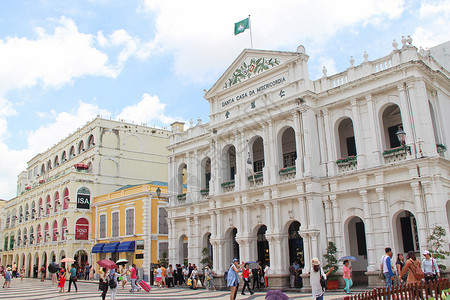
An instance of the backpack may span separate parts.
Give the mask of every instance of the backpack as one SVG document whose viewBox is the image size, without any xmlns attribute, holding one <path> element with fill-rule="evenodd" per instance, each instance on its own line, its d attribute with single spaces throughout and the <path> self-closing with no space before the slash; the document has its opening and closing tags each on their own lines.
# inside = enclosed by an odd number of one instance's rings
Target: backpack
<svg viewBox="0 0 450 300">
<path fill-rule="evenodd" d="M 117 286 L 117 284 L 115 280 L 114 279 L 115 275 L 111 276 L 110 276 L 108 283 L 109 283 L 109 288 L 111 289 L 115 289 Z"/>
<path fill-rule="evenodd" d="M 410 269 L 412 272 L 416 280 L 420 281 L 421 280 L 425 278 L 425 274 L 424 273 L 420 267 L 417 267 L 413 262 L 413 266 Z"/>
</svg>

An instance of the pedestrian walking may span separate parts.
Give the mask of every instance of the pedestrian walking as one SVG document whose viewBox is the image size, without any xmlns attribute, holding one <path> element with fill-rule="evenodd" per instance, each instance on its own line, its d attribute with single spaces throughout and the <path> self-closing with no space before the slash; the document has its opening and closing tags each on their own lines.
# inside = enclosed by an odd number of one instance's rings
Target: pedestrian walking
<svg viewBox="0 0 450 300">
<path fill-rule="evenodd" d="M 189 279 L 191 279 L 192 283 L 192 289 L 196 290 L 198 288 L 197 286 L 199 278 L 197 267 L 197 266 L 194 265 L 190 276 Z"/>
<path fill-rule="evenodd" d="M 205 277 L 205 284 L 206 290 L 212 290 L 216 291 L 216 286 L 215 288 L 213 277 L 214 273 L 213 270 L 211 270 L 209 266 L 206 266 L 205 269 L 204 273 Z"/>
<path fill-rule="evenodd" d="M 157 269 L 154 270 L 155 280 L 155 281 L 159 288 L 161 288 L 162 276 L 162 270 L 160 264 L 159 266 L 158 264 Z"/>
<path fill-rule="evenodd" d="M 173 269 L 172 264 L 169 264 L 169 266 L 167 270 L 167 287 L 170 288 L 171 286 L 174 287 L 174 281 L 173 283 L 174 277 L 174 267 Z"/>
<path fill-rule="evenodd" d="M 99 288 L 102 292 L 101 296 L 102 298 L 102 300 L 105 300 L 108 289 L 108 273 L 106 268 L 103 268 L 103 271 L 101 275 L 100 280 Z"/>
<path fill-rule="evenodd" d="M 10 288 L 11 280 L 12 276 L 12 272 L 10 267 L 7 267 L 7 268 L 4 275 L 5 281 L 3 285 L 3 288 Z"/>
<path fill-rule="evenodd" d="M 420 261 L 417 259 L 414 251 L 409 251 L 406 258 L 407 259 L 405 264 L 401 272 L 401 276 L 404 276 L 408 271 L 407 284 L 409 284 L 418 282 L 422 281 L 421 274 L 423 275 L 423 274 Z M 419 293 L 419 297 L 423 300 L 423 297 L 421 293 Z M 414 299 L 416 299 L 416 291 L 414 291 Z"/>
<path fill-rule="evenodd" d="M 396 268 L 397 274 L 396 272 L 398 284 L 401 285 L 405 284 L 407 279 L 407 272 L 405 275 L 401 276 L 402 270 L 405 265 L 403 253 L 398 253 L 397 255 Z"/>
<path fill-rule="evenodd" d="M 422 261 L 422 270 L 424 274 L 424 278 L 427 284 L 431 281 L 436 281 L 441 276 L 440 274 L 440 270 L 438 266 L 437 261 L 433 258 L 432 258 L 430 253 L 427 249 L 423 252 L 424 258 Z M 430 294 L 430 289 L 428 289 L 426 293 Z M 440 294 L 439 289 L 438 289 L 437 293 Z"/>
<path fill-rule="evenodd" d="M 166 281 L 166 275 L 167 277 L 166 271 L 166 267 L 165 269 L 164 265 L 161 265 L 161 286 L 165 287 L 166 288 L 167 288 Z"/>
<path fill-rule="evenodd" d="M 38 266 L 36 263 L 33 268 L 33 278 L 38 278 Z"/>
<path fill-rule="evenodd" d="M 51 273 L 52 285 L 56 285 L 54 284 L 58 285 L 58 274 L 56 273 Z"/>
<path fill-rule="evenodd" d="M 254 292 L 250 290 L 250 271 L 248 267 L 248 263 L 247 262 L 244 266 L 243 274 L 242 276 L 244 281 L 244 285 L 241 294 L 246 296 L 245 291 L 246 286 L 251 295 L 253 295 Z"/>
<path fill-rule="evenodd" d="M 189 277 L 189 272 L 188 268 L 187 268 L 183 265 L 182 269 L 183 271 L 182 270 L 183 276 L 183 282 L 186 283 L 186 282 Z"/>
<path fill-rule="evenodd" d="M 261 281 L 261 268 L 259 260 L 258 263 L 257 261 L 258 266 L 257 268 L 253 268 L 252 271 L 252 276 L 253 286 L 252 288 L 254 292 L 257 287 L 259 292 L 260 291 Z"/>
<path fill-rule="evenodd" d="M 69 282 L 68 291 L 66 291 L 70 293 L 72 282 L 76 290 L 76 292 L 78 291 L 77 284 L 76 285 L 77 279 L 77 270 L 74 264 L 72 264 L 72 266 L 69 272 L 70 272 Z"/>
<path fill-rule="evenodd" d="M 346 284 L 345 288 L 344 289 L 348 295 L 349 293 L 350 295 L 350 288 L 353 284 L 353 282 L 351 278 L 352 267 L 350 266 L 349 268 L 349 260 L 344 260 L 343 263 L 343 277 Z"/>
<path fill-rule="evenodd" d="M 391 289 L 392 287 L 392 280 L 395 276 L 392 270 L 391 260 L 392 258 L 392 251 L 390 247 L 386 247 L 385 250 L 385 256 L 384 254 L 381 260 L 381 264 L 380 268 L 383 272 L 385 278 L 385 282 L 386 290 Z"/>
<path fill-rule="evenodd" d="M 86 263 L 85 270 L 84 280 L 89 280 L 90 268 L 92 267 L 88 264 L 90 263 Z"/>
<path fill-rule="evenodd" d="M 334 270 L 334 266 L 325 274 L 321 266 L 320 267 L 320 262 L 318 258 L 313 258 L 311 261 L 312 266 L 310 270 L 310 282 L 312 290 L 312 296 L 317 300 L 323 300 L 324 293 L 324 289 L 321 284 L 321 278 L 325 279 L 326 281 L 327 277 L 330 273 L 330 272 Z"/>
<path fill-rule="evenodd" d="M 17 278 L 17 266 L 16 262 L 13 263 L 12 272 L 12 278 Z"/>
<path fill-rule="evenodd" d="M 94 279 L 94 275 L 95 271 L 93 266 L 90 267 L 89 276 L 89 280 L 93 280 Z"/>
<path fill-rule="evenodd" d="M 115 300 L 118 286 L 118 277 L 120 277 L 120 274 L 116 272 L 115 268 L 108 271 L 110 272 L 109 273 L 108 283 L 111 293 L 111 300 Z"/>
<path fill-rule="evenodd" d="M 269 287 L 268 286 L 268 273 L 270 268 L 269 265 L 270 264 L 266 264 L 265 268 L 264 269 L 264 280 L 265 288 Z"/>
<path fill-rule="evenodd" d="M 20 276 L 22 282 L 25 274 L 25 268 L 23 265 L 22 268 L 20 270 Z"/>
<path fill-rule="evenodd" d="M 123 290 L 128 281 L 129 277 L 129 270 L 125 267 L 127 266 L 123 265 L 121 270 L 120 273 L 122 278 L 121 280 L 122 286 L 122 288 Z"/>
<path fill-rule="evenodd" d="M 65 291 L 66 272 L 65 268 L 62 267 L 58 273 L 58 281 L 59 281 L 58 285 L 60 288 L 59 292 L 62 293 L 66 292 Z"/>
<path fill-rule="evenodd" d="M 46 273 L 45 266 L 46 265 L 42 265 L 41 269 L 40 270 L 40 274 L 41 282 L 43 282 L 45 278 Z"/>
<path fill-rule="evenodd" d="M 135 264 L 132 264 L 132 267 L 130 271 L 131 287 L 131 288 L 130 292 L 134 293 L 135 289 L 138 291 L 141 289 L 136 285 L 137 277 L 137 269 Z"/>
<path fill-rule="evenodd" d="M 239 274 L 242 270 L 242 266 L 239 265 L 239 260 L 235 258 L 236 259 L 233 259 L 232 263 L 227 273 L 227 286 L 230 287 L 230 300 L 235 300 L 236 298 L 237 292 L 239 288 L 239 284 L 240 282 L 239 278 Z"/>
</svg>

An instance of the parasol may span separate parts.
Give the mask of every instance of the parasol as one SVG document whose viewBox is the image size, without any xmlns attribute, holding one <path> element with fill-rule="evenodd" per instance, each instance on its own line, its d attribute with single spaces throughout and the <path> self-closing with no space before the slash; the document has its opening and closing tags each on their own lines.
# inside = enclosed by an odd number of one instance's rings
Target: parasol
<svg viewBox="0 0 450 300">
<path fill-rule="evenodd" d="M 270 300 L 286 300 L 290 298 L 285 294 L 279 290 L 271 290 L 267 292 L 265 299 Z"/>
<path fill-rule="evenodd" d="M 116 263 L 114 261 L 105 259 L 103 260 L 101 260 L 97 261 L 97 264 L 101 267 L 108 269 L 118 269 L 118 267 Z"/>
<path fill-rule="evenodd" d="M 118 259 L 120 260 L 116 261 L 116 264 L 119 265 L 124 265 L 128 263 L 128 260 L 126 259 Z"/>
<path fill-rule="evenodd" d="M 48 271 L 51 273 L 57 273 L 60 269 L 59 264 L 55 263 L 57 262 L 53 262 L 49 264 L 48 267 Z"/>
<path fill-rule="evenodd" d="M 339 260 L 339 261 L 343 261 L 347 260 L 352 261 L 358 261 L 358 259 L 353 256 L 343 256 L 345 257 L 341 257 Z"/>
<path fill-rule="evenodd" d="M 65 258 L 60 261 L 62 263 L 72 262 L 74 262 L 76 261 L 72 258 Z"/>
<path fill-rule="evenodd" d="M 257 262 L 253 261 L 249 261 L 245 262 L 245 264 L 249 264 L 249 269 L 254 269 L 259 268 L 259 264 Z"/>
</svg>

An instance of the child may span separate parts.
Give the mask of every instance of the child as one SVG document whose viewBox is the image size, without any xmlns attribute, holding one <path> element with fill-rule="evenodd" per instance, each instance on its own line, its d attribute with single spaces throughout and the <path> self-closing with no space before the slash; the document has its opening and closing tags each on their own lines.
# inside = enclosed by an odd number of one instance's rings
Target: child
<svg viewBox="0 0 450 300">
<path fill-rule="evenodd" d="M 59 292 L 62 293 L 66 292 L 65 291 L 65 283 L 66 277 L 65 279 L 66 273 L 66 272 L 64 268 L 61 268 L 58 274 L 59 283 L 58 284 L 60 288 Z"/>
</svg>

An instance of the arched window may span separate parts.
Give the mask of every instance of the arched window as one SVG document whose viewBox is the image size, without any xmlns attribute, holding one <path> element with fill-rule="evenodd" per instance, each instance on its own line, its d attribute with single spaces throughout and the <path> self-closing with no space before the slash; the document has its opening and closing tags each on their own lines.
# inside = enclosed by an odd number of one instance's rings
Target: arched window
<svg viewBox="0 0 450 300">
<path fill-rule="evenodd" d="M 17 246 L 21 246 L 22 245 L 22 241 L 21 230 L 19 229 L 17 233 Z"/>
<path fill-rule="evenodd" d="M 18 222 L 21 223 L 23 220 L 24 215 L 23 214 L 23 210 L 21 205 L 19 208 L 19 214 L 18 218 L 19 218 Z"/>
<path fill-rule="evenodd" d="M 42 198 L 40 198 L 38 203 L 39 203 L 38 213 L 38 217 L 41 217 L 42 216 L 44 211 L 43 206 L 43 202 Z"/>
<path fill-rule="evenodd" d="M 295 166 L 295 162 L 297 158 L 297 154 L 295 140 L 295 132 L 293 128 L 291 127 L 287 127 L 282 134 L 281 139 L 282 161 L 282 167 L 284 168 L 291 167 Z"/>
<path fill-rule="evenodd" d="M 41 226 L 42 225 L 38 224 L 36 232 L 37 244 L 39 244 L 41 242 L 42 238 Z"/>
<path fill-rule="evenodd" d="M 26 245 L 28 244 L 28 238 L 27 229 L 26 226 L 23 230 L 23 244 Z"/>
<path fill-rule="evenodd" d="M 396 134 L 398 130 L 403 128 L 401 113 L 399 106 L 395 104 L 391 104 L 385 108 L 382 114 L 382 123 L 384 127 L 384 131 L 383 129 L 385 139 L 384 141 L 386 149 L 390 149 L 402 146 Z"/>
<path fill-rule="evenodd" d="M 76 228 L 75 239 L 78 240 L 88 240 L 89 234 L 89 223 L 87 219 L 85 218 L 81 218 L 77 220 L 76 224 Z"/>
<path fill-rule="evenodd" d="M 59 192 L 57 192 L 55 193 L 54 202 L 54 211 L 55 213 L 58 212 L 58 208 L 60 204 L 59 197 Z"/>
<path fill-rule="evenodd" d="M 39 174 L 43 175 L 45 172 L 45 164 L 42 164 L 41 169 L 41 173 Z"/>
<path fill-rule="evenodd" d="M 53 223 L 52 232 L 52 239 L 53 241 L 57 241 L 58 235 L 59 237 L 58 226 L 56 219 Z"/>
<path fill-rule="evenodd" d="M 84 141 L 82 140 L 81 140 L 78 146 L 78 154 L 80 154 L 85 151 L 84 145 Z"/>
<path fill-rule="evenodd" d="M 65 217 L 62 221 L 61 234 L 61 240 L 66 240 L 67 234 L 67 220 Z"/>
<path fill-rule="evenodd" d="M 50 195 L 47 195 L 46 200 L 46 215 L 49 215 L 51 211 L 51 200 Z"/>
<path fill-rule="evenodd" d="M 33 225 L 32 227 L 31 225 L 29 232 L 29 238 L 30 244 L 33 244 L 35 242 L 34 231 Z"/>
<path fill-rule="evenodd" d="M 66 151 L 63 151 L 61 160 L 62 162 L 63 163 L 67 161 L 67 156 Z"/>
<path fill-rule="evenodd" d="M 59 158 L 57 154 L 54 159 L 54 164 L 55 168 L 57 166 L 59 166 Z"/>
<path fill-rule="evenodd" d="M 50 239 L 49 226 L 48 222 L 46 222 L 44 228 L 44 242 L 46 242 Z"/>
<path fill-rule="evenodd" d="M 48 171 L 52 169 L 52 167 L 51 160 L 48 160 L 47 165 L 47 169 Z"/>
<path fill-rule="evenodd" d="M 89 149 L 93 147 L 94 146 L 95 146 L 94 140 L 94 136 L 91 134 L 89 137 L 88 142 L 88 146 L 87 148 Z"/>
<path fill-rule="evenodd" d="M 338 131 L 339 147 L 340 153 L 339 153 L 341 158 L 346 158 L 352 156 L 356 156 L 357 152 L 354 134 L 353 123 L 351 119 L 347 117 L 340 122 L 338 127 Z"/>
<path fill-rule="evenodd" d="M 69 208 L 69 192 L 68 188 L 65 188 L 64 191 L 63 195 L 64 199 L 63 201 L 64 203 L 63 209 L 65 210 Z"/>
<path fill-rule="evenodd" d="M 25 206 L 24 216 L 24 220 L 27 221 L 29 220 L 29 205 L 28 202 Z"/>
<path fill-rule="evenodd" d="M 69 159 L 73 158 L 75 155 L 75 147 L 73 146 L 71 146 L 69 155 Z"/>
<path fill-rule="evenodd" d="M 31 206 L 31 219 L 35 219 L 36 215 L 36 208 L 35 201 L 32 201 Z"/>
<path fill-rule="evenodd" d="M 10 227 L 11 223 L 11 216 L 9 212 L 8 211 L 6 219 L 6 223 L 5 227 L 8 228 Z"/>
<path fill-rule="evenodd" d="M 77 192 L 77 208 L 80 209 L 90 209 L 90 190 L 85 187 L 81 187 Z"/>
</svg>

